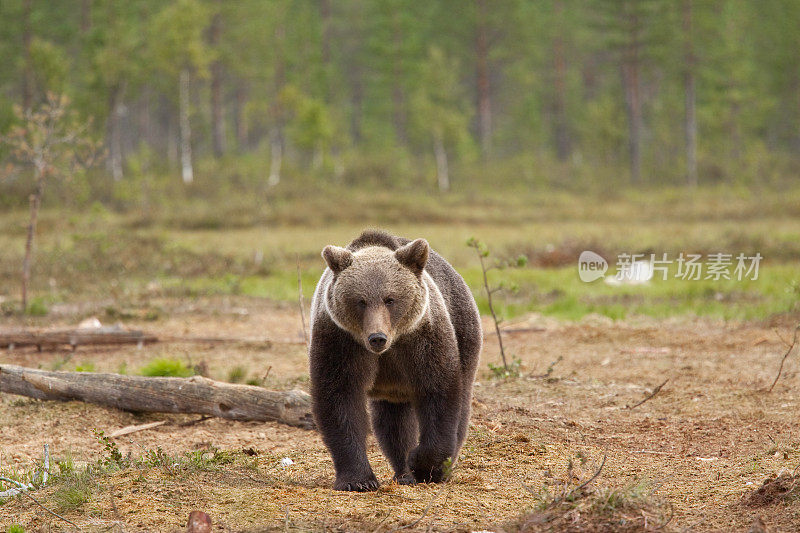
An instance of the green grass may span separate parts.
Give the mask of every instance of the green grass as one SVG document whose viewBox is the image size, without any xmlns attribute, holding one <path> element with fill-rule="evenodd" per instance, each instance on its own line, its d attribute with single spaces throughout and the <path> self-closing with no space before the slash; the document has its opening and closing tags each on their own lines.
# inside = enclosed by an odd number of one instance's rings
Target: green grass
<svg viewBox="0 0 800 533">
<path fill-rule="evenodd" d="M 157 358 L 152 360 L 140 369 L 140 374 L 144 376 L 153 377 L 188 377 L 194 375 L 194 371 L 187 366 L 183 361 L 167 358 Z"/>
<path fill-rule="evenodd" d="M 516 286 L 516 290 L 496 293 L 496 309 L 503 318 L 510 319 L 525 313 L 535 312 L 561 319 L 578 320 L 589 314 L 597 314 L 616 319 L 639 315 L 661 318 L 690 315 L 729 319 L 762 319 L 773 315 L 800 311 L 800 265 L 795 263 L 761 265 L 758 280 L 703 280 L 693 281 L 677 279 L 670 275 L 667 280 L 655 279 L 645 285 L 612 286 L 600 281 L 585 283 L 578 278 L 576 257 L 575 265 L 556 268 L 526 268 L 489 272 L 492 285 L 502 282 Z M 223 278 L 198 278 L 190 280 L 165 279 L 165 287 L 190 295 L 237 294 L 290 302 L 298 300 L 296 272 L 276 272 L 266 276 L 244 276 L 233 281 L 230 276 Z M 472 266 L 459 270 L 475 295 L 481 314 L 489 314 L 480 267 Z M 304 272 L 302 278 L 304 297 L 309 301 L 322 267 Z"/>
<path fill-rule="evenodd" d="M 760 319 L 776 314 L 800 311 L 800 269 L 797 264 L 772 264 L 761 266 L 758 280 L 752 281 L 723 280 L 719 281 L 707 280 L 692 281 L 677 279 L 671 275 L 665 280 L 658 278 L 645 285 L 611 286 L 599 280 L 591 283 L 582 283 L 577 274 L 577 265 L 553 269 L 519 269 L 488 273 L 495 277 L 517 285 L 518 291 L 499 295 L 497 299 L 502 317 L 510 318 L 529 312 L 536 312 L 562 319 L 577 320 L 592 312 L 615 319 L 635 315 L 642 315 L 660 318 L 685 315 L 707 316 L 726 319 Z M 462 271 L 466 281 L 472 287 L 482 313 L 488 313 L 485 294 L 483 290 L 480 269 L 473 268 Z"/>
<path fill-rule="evenodd" d="M 40 312 L 59 303 L 95 299 L 114 299 L 108 315 L 110 320 L 158 319 L 161 312 L 145 303 L 148 295 L 186 296 L 234 294 L 294 302 L 297 297 L 296 266 L 301 266 L 304 296 L 309 299 L 324 265 L 319 253 L 326 244 L 344 245 L 365 227 L 380 226 L 406 237 L 424 237 L 461 272 L 475 293 L 482 311 L 486 310 L 476 255 L 465 243 L 472 236 L 488 244 L 493 258 L 528 256 L 530 267 L 490 274 L 496 284 L 502 281 L 519 287 L 515 294 L 498 294 L 499 311 L 508 319 L 530 311 L 572 321 L 593 313 L 615 318 L 642 315 L 661 317 L 689 315 L 737 319 L 757 319 L 797 310 L 800 292 L 800 189 L 777 192 L 758 190 L 711 188 L 689 193 L 679 189 L 637 191 L 581 196 L 564 192 L 523 191 L 439 196 L 395 191 L 349 191 L 280 196 L 265 204 L 232 195 L 221 207 L 194 199 L 163 206 L 148 213 L 113 213 L 99 206 L 82 213 L 66 213 L 46 209 L 42 212 L 32 290 L 35 300 L 48 303 Z M 600 282 L 585 284 L 578 280 L 575 267 L 579 252 L 588 248 L 611 258 L 621 253 L 714 253 L 762 253 L 761 278 L 756 282 L 655 281 L 646 286 L 611 287 Z M 0 214 L 0 298 L 4 313 L 12 312 L 24 242 L 25 210 Z"/>
<path fill-rule="evenodd" d="M 87 472 L 81 474 L 73 475 L 63 479 L 58 485 L 52 496 L 53 501 L 55 502 L 58 510 L 62 512 L 76 511 L 80 509 L 91 500 L 93 487 L 95 483 L 92 475 Z"/>
</svg>

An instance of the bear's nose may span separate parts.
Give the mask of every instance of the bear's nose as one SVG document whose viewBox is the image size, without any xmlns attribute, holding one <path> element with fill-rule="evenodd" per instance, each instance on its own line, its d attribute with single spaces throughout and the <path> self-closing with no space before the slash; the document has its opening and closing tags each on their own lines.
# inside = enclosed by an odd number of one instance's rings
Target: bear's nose
<svg viewBox="0 0 800 533">
<path fill-rule="evenodd" d="M 387 340 L 386 334 L 381 333 L 373 333 L 368 336 L 368 341 L 370 345 L 373 350 L 381 350 L 385 347 Z"/>
</svg>

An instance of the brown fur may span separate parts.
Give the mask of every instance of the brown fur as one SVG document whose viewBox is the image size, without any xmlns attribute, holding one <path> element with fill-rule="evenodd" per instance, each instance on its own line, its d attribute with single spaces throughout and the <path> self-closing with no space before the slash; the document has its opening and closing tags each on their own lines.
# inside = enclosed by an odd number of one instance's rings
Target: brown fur
<svg viewBox="0 0 800 533">
<path fill-rule="evenodd" d="M 394 479 L 402 483 L 443 480 L 443 463 L 449 458 L 455 460 L 466 436 L 474 376 L 482 341 L 480 319 L 471 292 L 457 272 L 421 238 L 412 242 L 377 230 L 364 232 L 346 248 L 327 246 L 322 254 L 328 266 L 319 281 L 312 303 L 312 334 L 309 356 L 314 415 L 325 442 L 333 458 L 336 475 L 335 488 L 341 490 L 374 490 L 379 486 L 366 456 L 366 437 L 369 421 L 365 404 L 370 399 L 373 432 L 395 471 Z"/>
</svg>

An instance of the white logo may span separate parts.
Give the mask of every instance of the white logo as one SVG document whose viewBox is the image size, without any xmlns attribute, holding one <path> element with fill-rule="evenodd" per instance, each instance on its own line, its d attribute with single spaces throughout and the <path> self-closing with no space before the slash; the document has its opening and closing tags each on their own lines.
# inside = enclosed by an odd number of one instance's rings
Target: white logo
<svg viewBox="0 0 800 533">
<path fill-rule="evenodd" d="M 581 253 L 579 257 L 578 271 L 581 281 L 588 283 L 604 277 L 605 274 L 608 269 L 608 262 L 601 256 L 594 252 L 586 250 Z"/>
</svg>

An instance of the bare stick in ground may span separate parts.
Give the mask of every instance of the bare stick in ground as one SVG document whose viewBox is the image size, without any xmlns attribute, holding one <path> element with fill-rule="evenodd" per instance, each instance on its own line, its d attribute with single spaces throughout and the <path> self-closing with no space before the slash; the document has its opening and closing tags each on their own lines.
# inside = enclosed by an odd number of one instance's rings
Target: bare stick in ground
<svg viewBox="0 0 800 533">
<path fill-rule="evenodd" d="M 556 365 L 563 360 L 563 356 L 559 356 L 557 359 L 550 363 L 545 373 L 534 375 L 530 377 L 538 379 L 545 379 L 549 377 L 552 373 Z"/>
<path fill-rule="evenodd" d="M 275 421 L 306 429 L 315 428 L 310 409 L 310 396 L 302 391 L 272 391 L 254 386 L 223 383 L 198 376 L 186 378 L 129 376 L 114 374 L 71 372 L 53 372 L 10 365 L 0 364 L 0 392 L 16 394 L 44 400 L 78 400 L 129 411 L 205 414 L 233 420 Z"/>
<path fill-rule="evenodd" d="M 592 482 L 599 476 L 605 464 L 607 457 L 605 453 L 598 469 L 593 476 L 575 488 L 570 491 L 563 499 L 565 500 L 569 498 L 572 494 L 577 492 L 589 485 Z"/>
<path fill-rule="evenodd" d="M 509 369 L 504 349 L 502 336 L 500 328 L 500 321 L 497 317 L 494 307 L 492 298 L 493 294 L 499 290 L 499 288 L 490 288 L 488 281 L 487 272 L 493 268 L 485 265 L 484 258 L 488 256 L 488 251 L 483 243 L 474 239 L 470 239 L 467 244 L 476 250 L 479 259 L 482 272 L 484 288 L 486 292 L 488 305 L 494 324 L 504 368 L 507 370 Z"/>
<path fill-rule="evenodd" d="M 781 375 L 784 364 L 786 360 L 793 350 L 797 343 L 798 338 L 798 334 L 800 331 L 800 324 L 795 328 L 792 342 L 789 344 L 788 342 L 784 341 L 788 346 L 788 349 L 782 358 L 780 364 L 777 375 L 769 388 L 766 392 L 772 392 L 775 386 Z"/>
<path fill-rule="evenodd" d="M 18 493 L 24 495 L 29 498 L 33 501 L 40 507 L 50 514 L 66 522 L 79 529 L 76 524 L 46 507 L 35 498 L 27 492 L 25 485 L 11 479 L 4 477 L 0 477 L 0 481 L 14 484 L 18 486 L 23 489 Z"/>
<path fill-rule="evenodd" d="M 554 507 L 562 502 L 567 501 L 571 498 L 573 494 L 577 494 L 581 490 L 586 487 L 598 477 L 602 471 L 607 459 L 607 454 L 604 454 L 600 465 L 593 475 L 587 480 L 560 496 L 556 497 L 546 505 L 549 507 Z M 533 489 L 523 483 L 523 488 L 534 495 L 536 494 Z M 572 468 L 570 465 L 569 469 L 570 473 Z"/>
<path fill-rule="evenodd" d="M 631 406 L 626 406 L 625 409 L 633 409 L 640 406 L 654 397 L 660 392 L 662 388 L 670 380 L 667 379 L 659 385 L 654 388 L 644 399 L 635 404 Z"/>
</svg>

